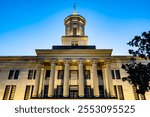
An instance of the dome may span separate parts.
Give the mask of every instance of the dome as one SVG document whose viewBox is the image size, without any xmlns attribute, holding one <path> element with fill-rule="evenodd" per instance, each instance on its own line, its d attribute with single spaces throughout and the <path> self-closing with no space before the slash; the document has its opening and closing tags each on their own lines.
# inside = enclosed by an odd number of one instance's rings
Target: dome
<svg viewBox="0 0 150 117">
<path fill-rule="evenodd" d="M 74 11 L 74 13 L 73 14 L 68 16 L 64 19 L 64 23 L 66 28 L 66 32 L 65 30 L 66 33 L 66 36 L 84 36 L 84 29 L 86 22 L 86 20 L 83 16 L 79 15 Z"/>
</svg>

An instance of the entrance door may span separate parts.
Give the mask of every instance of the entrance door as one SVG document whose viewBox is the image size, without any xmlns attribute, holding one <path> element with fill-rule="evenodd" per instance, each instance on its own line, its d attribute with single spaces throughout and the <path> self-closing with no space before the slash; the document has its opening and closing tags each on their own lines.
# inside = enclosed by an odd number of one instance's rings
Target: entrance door
<svg viewBox="0 0 150 117">
<path fill-rule="evenodd" d="M 69 93 L 69 97 L 74 99 L 77 98 L 78 98 L 78 86 L 70 86 Z"/>
</svg>

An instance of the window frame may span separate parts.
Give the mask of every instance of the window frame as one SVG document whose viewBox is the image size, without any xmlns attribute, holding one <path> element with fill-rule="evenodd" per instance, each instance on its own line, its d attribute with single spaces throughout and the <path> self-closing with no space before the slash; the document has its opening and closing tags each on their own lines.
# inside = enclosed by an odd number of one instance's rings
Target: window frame
<svg viewBox="0 0 150 117">
<path fill-rule="evenodd" d="M 64 70 L 58 70 L 58 75 L 57 79 L 59 79 L 63 80 L 64 78 Z M 63 74 L 60 74 L 61 73 Z"/>
<path fill-rule="evenodd" d="M 91 76 L 90 71 L 90 70 L 84 70 L 84 79 L 91 79 L 90 74 Z M 87 73 L 87 75 L 86 75 L 86 71 Z M 89 77 L 85 77 L 87 76 L 88 76 Z"/>
<path fill-rule="evenodd" d="M 45 71 L 45 80 L 46 80 L 50 79 L 51 71 L 51 69 L 50 71 L 49 69 Z"/>
<path fill-rule="evenodd" d="M 8 80 L 18 80 L 19 78 L 20 70 L 9 70 Z"/>
<path fill-rule="evenodd" d="M 69 79 L 73 80 L 77 80 L 79 77 L 78 70 L 70 70 Z M 71 76 L 72 74 L 70 73 L 74 71 L 78 72 L 77 73 L 76 77 L 78 78 L 71 78 Z"/>
<path fill-rule="evenodd" d="M 29 70 L 28 73 L 28 79 L 30 80 L 35 79 L 36 75 L 36 70 Z M 32 73 L 32 74 L 31 75 L 31 73 Z"/>
</svg>

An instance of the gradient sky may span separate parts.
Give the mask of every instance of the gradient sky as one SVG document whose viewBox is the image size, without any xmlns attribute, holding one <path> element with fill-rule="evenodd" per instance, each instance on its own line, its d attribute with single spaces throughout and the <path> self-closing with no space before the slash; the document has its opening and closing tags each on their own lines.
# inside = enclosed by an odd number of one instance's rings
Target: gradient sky
<svg viewBox="0 0 150 117">
<path fill-rule="evenodd" d="M 61 45 L 61 36 L 65 34 L 64 19 L 69 15 L 73 13 L 73 5 L 75 1 L 77 5 L 77 13 L 85 17 L 87 22 L 85 34 L 89 37 L 89 45 L 96 45 L 97 49 L 113 49 L 113 55 L 127 55 L 129 47 L 126 43 L 137 35 L 141 35 L 142 32 L 150 30 L 150 0 L 0 0 L 0 56 L 9 56 L 7 55 L 14 56 L 18 55 L 21 56 L 36 55 L 35 49 L 51 49 L 53 45 Z"/>
</svg>

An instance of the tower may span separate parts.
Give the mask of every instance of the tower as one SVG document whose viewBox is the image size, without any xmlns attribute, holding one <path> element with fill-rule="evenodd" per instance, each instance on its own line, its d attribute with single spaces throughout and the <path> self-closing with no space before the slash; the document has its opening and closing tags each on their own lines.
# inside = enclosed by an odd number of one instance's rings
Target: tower
<svg viewBox="0 0 150 117">
<path fill-rule="evenodd" d="M 62 36 L 62 45 L 73 46 L 83 46 L 88 44 L 88 38 L 89 37 L 85 36 L 85 29 L 86 19 L 82 16 L 78 14 L 77 14 L 76 10 L 74 10 L 73 14 L 68 16 L 64 19 L 65 31 L 65 36 Z"/>
</svg>

